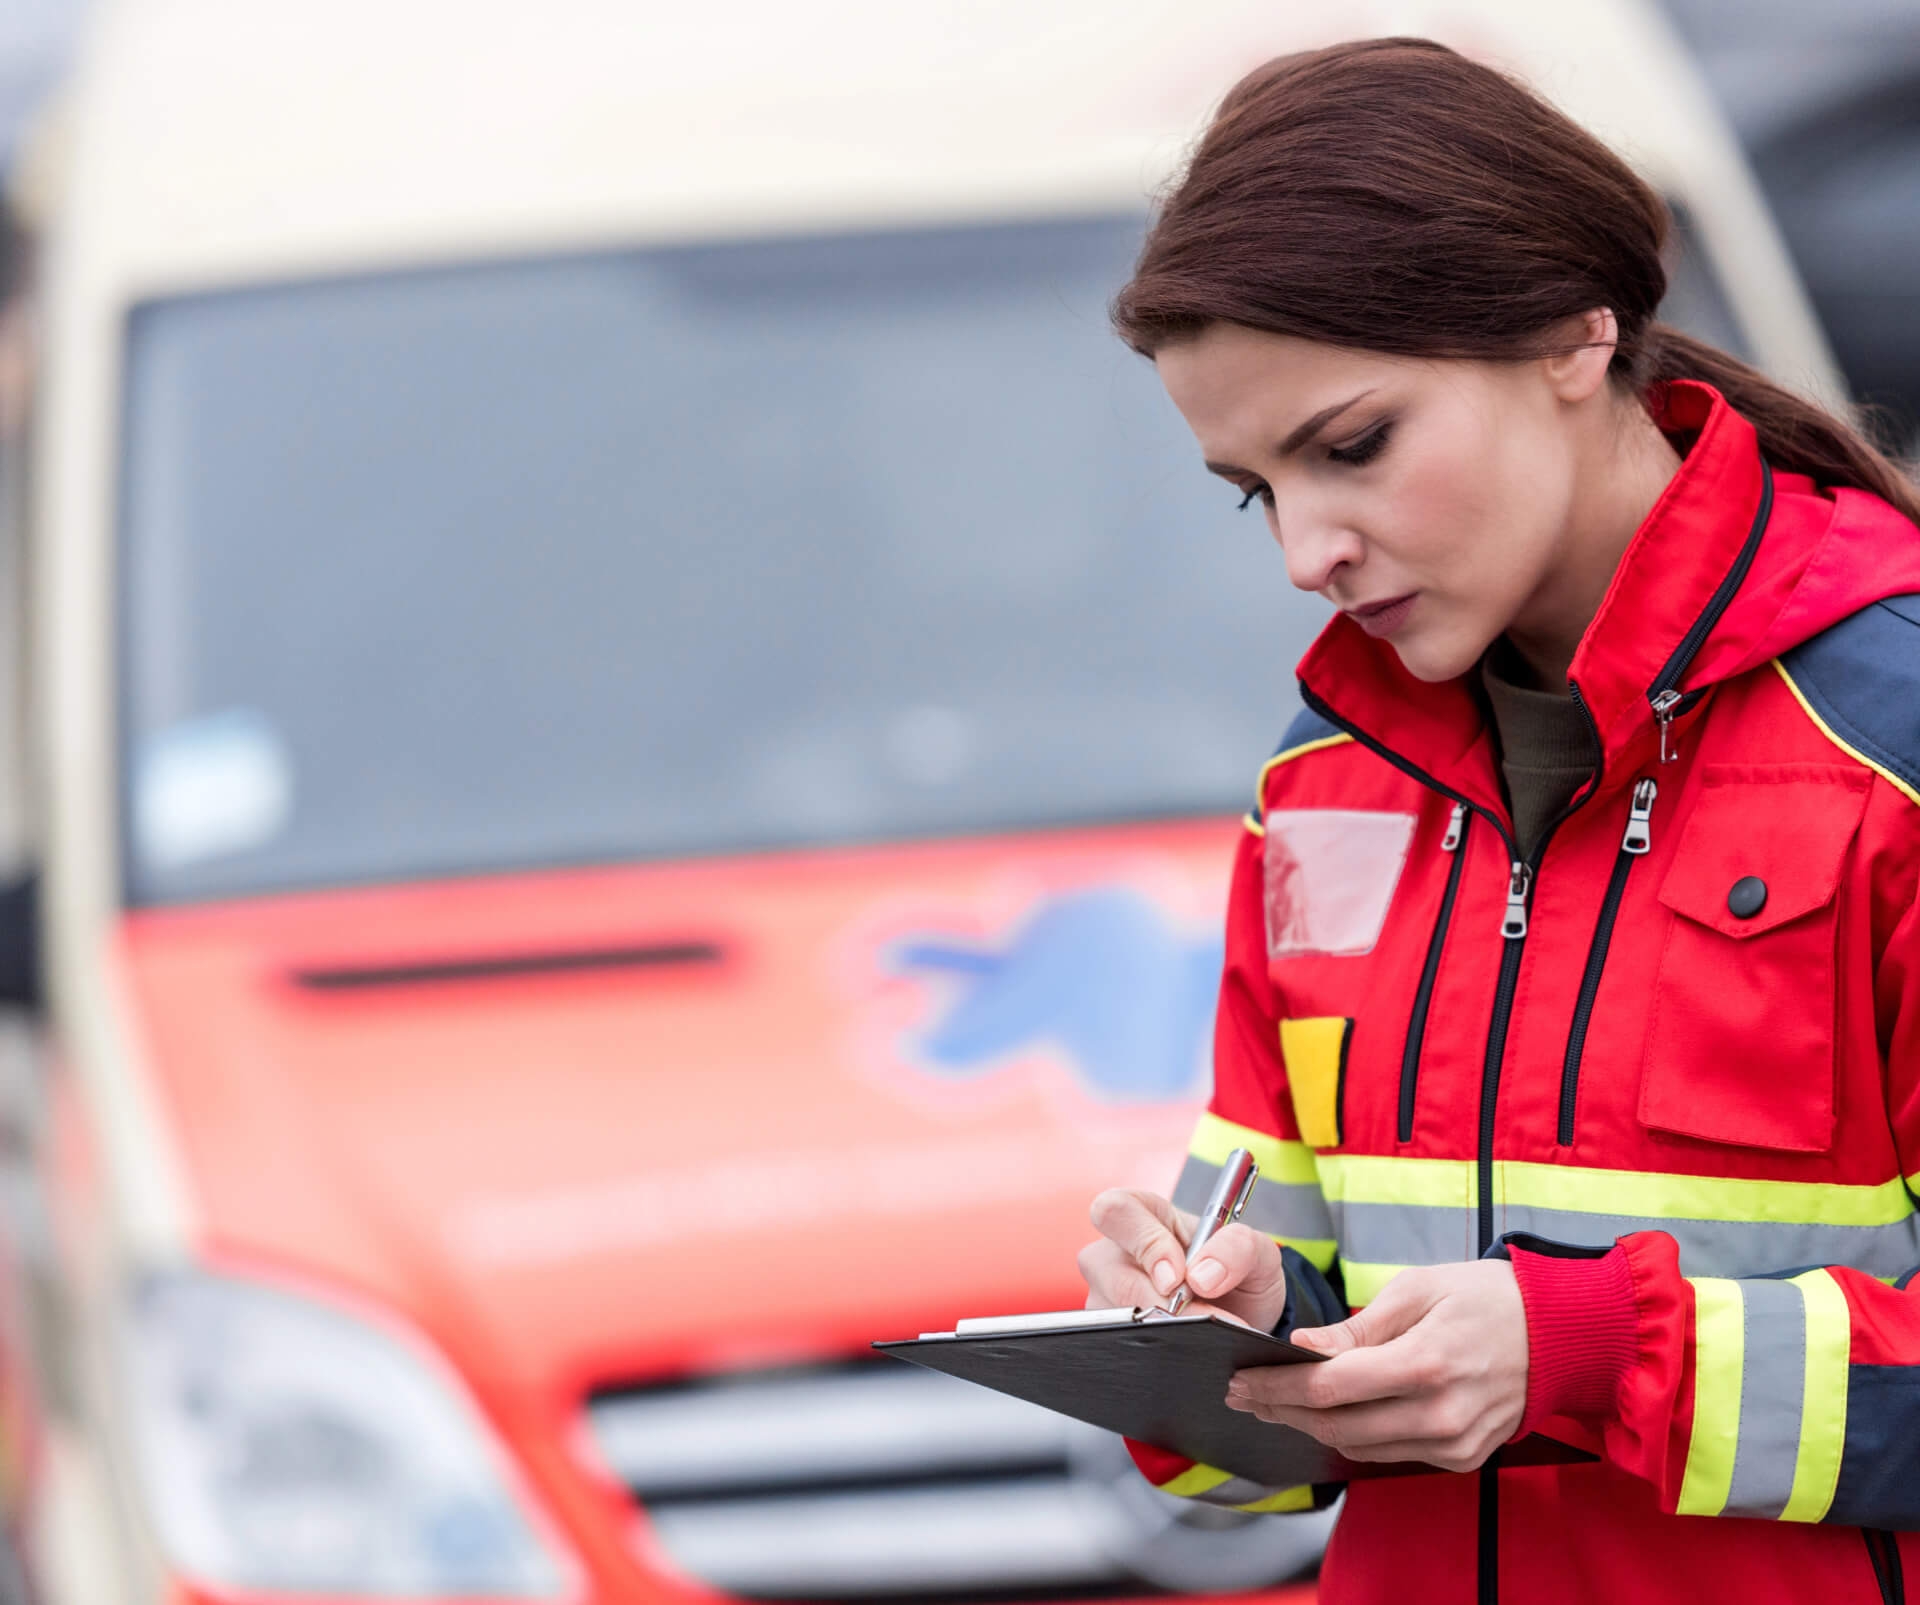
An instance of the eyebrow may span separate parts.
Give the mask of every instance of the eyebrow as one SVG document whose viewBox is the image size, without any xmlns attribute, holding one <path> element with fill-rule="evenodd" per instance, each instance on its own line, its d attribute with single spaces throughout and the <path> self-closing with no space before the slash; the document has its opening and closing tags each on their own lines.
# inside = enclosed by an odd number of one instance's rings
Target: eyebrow
<svg viewBox="0 0 1920 1605">
<path fill-rule="evenodd" d="M 1279 446 L 1277 455 L 1284 457 L 1292 454 L 1332 421 L 1374 393 L 1372 387 L 1317 412 L 1292 431 Z M 1211 472 L 1228 478 L 1245 474 L 1247 470 L 1231 465 L 1207 461 L 1204 466 Z"/>
</svg>

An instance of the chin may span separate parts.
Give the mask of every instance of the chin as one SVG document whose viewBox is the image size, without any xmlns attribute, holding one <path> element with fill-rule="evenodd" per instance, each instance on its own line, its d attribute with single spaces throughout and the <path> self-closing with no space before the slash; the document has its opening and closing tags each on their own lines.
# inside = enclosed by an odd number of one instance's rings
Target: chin
<svg viewBox="0 0 1920 1605">
<path fill-rule="evenodd" d="M 1407 672 L 1424 683 L 1440 683 L 1460 677 L 1475 668 L 1487 643 L 1470 645 L 1458 642 L 1439 642 L 1423 639 L 1416 633 L 1412 639 L 1389 641 Z"/>
</svg>

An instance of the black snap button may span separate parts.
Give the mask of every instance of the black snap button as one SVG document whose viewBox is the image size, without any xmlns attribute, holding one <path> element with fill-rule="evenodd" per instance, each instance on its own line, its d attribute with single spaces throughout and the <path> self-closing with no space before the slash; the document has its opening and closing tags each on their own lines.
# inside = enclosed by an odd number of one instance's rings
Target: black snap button
<svg viewBox="0 0 1920 1605">
<path fill-rule="evenodd" d="M 1767 900 L 1768 888 L 1760 877 L 1748 875 L 1736 881 L 1730 890 L 1727 899 L 1727 905 L 1731 914 L 1740 919 L 1749 919 L 1761 912 Z"/>
</svg>

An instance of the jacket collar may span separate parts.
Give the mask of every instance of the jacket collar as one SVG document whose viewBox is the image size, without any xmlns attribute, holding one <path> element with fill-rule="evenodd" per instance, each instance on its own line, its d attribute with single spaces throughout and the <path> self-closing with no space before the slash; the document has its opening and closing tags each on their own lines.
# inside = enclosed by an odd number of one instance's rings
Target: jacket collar
<svg viewBox="0 0 1920 1605">
<path fill-rule="evenodd" d="M 1678 690 L 1697 694 L 1743 665 L 1773 622 L 1808 558 L 1809 518 L 1795 518 L 1797 540 L 1782 540 L 1773 520 L 1754 538 L 1768 479 L 1754 430 L 1712 387 L 1691 381 L 1673 381 L 1648 396 L 1649 411 L 1669 434 L 1695 433 L 1682 464 L 1628 545 L 1604 599 L 1577 648 L 1568 679 L 1590 715 L 1603 757 L 1601 773 L 1607 783 L 1624 781 L 1655 748 L 1657 733 L 1650 697 L 1687 637 L 1705 620 L 1713 625 L 1678 674 Z M 1337 615 L 1298 666 L 1302 690 L 1310 703 L 1387 757 L 1501 819 L 1506 813 L 1492 745 L 1481 712 L 1464 679 L 1429 685 L 1408 673 L 1391 647 L 1366 635 L 1351 619 Z"/>
</svg>

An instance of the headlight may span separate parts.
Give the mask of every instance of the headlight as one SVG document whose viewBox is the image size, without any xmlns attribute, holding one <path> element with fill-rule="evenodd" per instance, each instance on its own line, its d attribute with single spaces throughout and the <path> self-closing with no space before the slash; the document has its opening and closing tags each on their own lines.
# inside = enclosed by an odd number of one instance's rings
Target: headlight
<svg viewBox="0 0 1920 1605">
<path fill-rule="evenodd" d="M 130 1386 L 137 1454 L 163 1545 L 189 1576 L 229 1589 L 387 1596 L 548 1597 L 561 1592 L 566 1574 L 531 1529 L 507 1486 L 501 1453 L 452 1374 L 430 1352 L 337 1309 L 255 1283 L 196 1273 L 154 1278 L 136 1288 L 131 1307 Z"/>
</svg>

